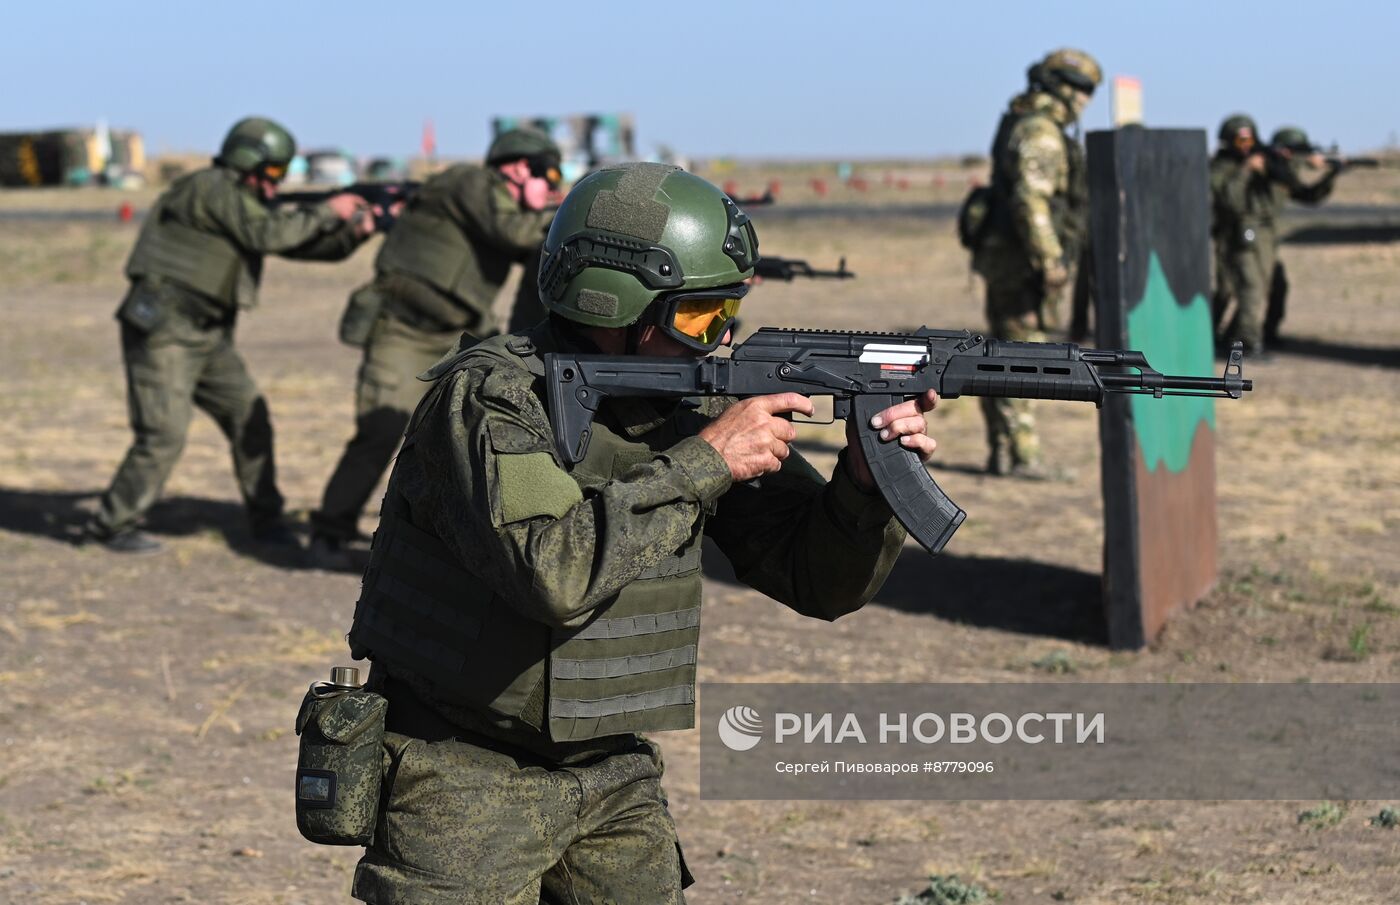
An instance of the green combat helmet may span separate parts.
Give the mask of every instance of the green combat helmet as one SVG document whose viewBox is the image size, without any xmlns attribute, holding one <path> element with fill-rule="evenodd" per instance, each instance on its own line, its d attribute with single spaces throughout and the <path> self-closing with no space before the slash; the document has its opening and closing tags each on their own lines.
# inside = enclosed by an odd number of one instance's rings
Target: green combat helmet
<svg viewBox="0 0 1400 905">
<path fill-rule="evenodd" d="M 1271 139 L 1270 144 L 1274 149 L 1286 149 L 1297 154 L 1308 154 L 1317 150 L 1311 143 L 1304 129 L 1292 126 L 1285 126 L 1276 130 Z"/>
<path fill-rule="evenodd" d="M 1218 131 L 1218 137 L 1221 142 L 1227 144 L 1233 143 L 1239 131 L 1246 128 L 1250 130 L 1256 141 L 1259 137 L 1259 130 L 1254 120 L 1247 114 L 1238 113 L 1227 117 L 1222 123 Z"/>
<path fill-rule="evenodd" d="M 577 183 L 566 197 L 545 240 L 539 274 L 542 303 L 553 313 L 576 323 L 604 328 L 654 324 L 689 348 L 708 351 L 719 345 L 738 307 L 759 256 L 757 238 L 747 215 L 724 193 L 706 181 L 671 165 L 635 163 L 597 171 Z"/>
<path fill-rule="evenodd" d="M 1051 52 L 1042 60 L 1032 65 L 1027 72 L 1029 82 L 1034 86 L 1040 86 L 1063 101 L 1070 102 L 1072 91 L 1079 91 L 1092 95 L 1102 81 L 1102 70 L 1100 64 L 1087 52 L 1070 48 L 1062 48 Z"/>
<path fill-rule="evenodd" d="M 248 117 L 236 122 L 225 137 L 216 163 L 245 174 L 260 170 L 271 171 L 270 175 L 280 179 L 296 154 L 296 143 L 290 132 L 276 121 L 259 117 Z"/>
<path fill-rule="evenodd" d="M 488 149 L 485 161 L 488 165 L 493 166 L 524 158 L 546 155 L 560 156 L 560 149 L 550 137 L 538 130 L 526 128 L 516 128 L 503 131 L 494 138 Z"/>
<path fill-rule="evenodd" d="M 543 132 L 528 128 L 516 128 L 503 131 L 494 138 L 487 151 L 485 162 L 488 166 L 496 166 L 521 159 L 526 159 L 532 176 L 546 179 L 553 188 L 560 184 L 561 151 L 555 142 Z"/>
</svg>

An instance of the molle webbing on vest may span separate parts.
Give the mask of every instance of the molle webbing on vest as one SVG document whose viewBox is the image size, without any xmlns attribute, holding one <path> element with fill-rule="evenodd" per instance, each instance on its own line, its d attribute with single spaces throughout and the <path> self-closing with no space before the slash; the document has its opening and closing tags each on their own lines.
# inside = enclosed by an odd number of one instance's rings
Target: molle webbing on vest
<svg viewBox="0 0 1400 905">
<path fill-rule="evenodd" d="M 243 259 L 239 250 L 228 238 L 196 229 L 171 219 L 158 211 L 153 214 L 153 220 L 143 228 L 126 267 L 127 277 L 159 277 L 191 289 L 232 309 L 238 306 L 239 272 Z"/>
<path fill-rule="evenodd" d="M 595 198 L 587 216 L 586 224 L 589 228 L 624 234 L 654 243 L 660 240 L 669 218 L 670 206 L 653 199 L 662 182 L 679 168 L 656 165 L 630 167 L 619 180 L 614 190 L 600 192 Z"/>
<path fill-rule="evenodd" d="M 417 278 L 443 292 L 454 295 L 465 265 L 465 258 L 473 252 L 466 238 L 457 226 L 444 218 L 418 212 L 403 217 L 388 234 L 375 262 L 376 270 L 387 273 L 400 273 Z"/>
<path fill-rule="evenodd" d="M 352 641 L 370 651 L 413 666 L 436 681 L 456 684 L 472 644 L 480 635 L 486 608 L 491 603 L 491 593 L 470 575 L 451 564 L 447 550 L 438 539 L 393 514 L 382 524 L 351 630 Z"/>
<path fill-rule="evenodd" d="M 632 694 L 619 695 L 595 700 L 563 699 L 553 698 L 549 706 L 551 719 L 597 719 L 628 714 L 635 714 L 678 705 L 694 705 L 694 689 L 692 683 Z"/>
<path fill-rule="evenodd" d="M 694 628 L 698 626 L 700 613 L 699 606 L 679 611 L 623 617 L 597 619 L 569 635 L 570 640 L 587 640 L 618 639 Z"/>
<path fill-rule="evenodd" d="M 593 660 L 557 657 L 552 660 L 551 668 L 553 677 L 560 679 L 590 679 L 617 678 L 696 664 L 696 646 L 692 644 L 683 647 L 650 654 L 635 655 Z"/>
</svg>

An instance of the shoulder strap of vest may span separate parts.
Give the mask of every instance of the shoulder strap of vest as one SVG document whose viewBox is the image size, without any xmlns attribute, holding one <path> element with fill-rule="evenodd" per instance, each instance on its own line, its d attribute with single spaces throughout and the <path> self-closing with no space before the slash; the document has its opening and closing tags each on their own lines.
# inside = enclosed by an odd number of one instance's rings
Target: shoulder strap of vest
<svg viewBox="0 0 1400 905">
<path fill-rule="evenodd" d="M 419 378 L 434 383 L 414 412 L 407 429 L 404 444 L 405 448 L 411 445 L 414 434 L 425 412 L 433 405 L 447 383 L 445 378 L 484 360 L 527 370 L 537 378 L 544 378 L 543 347 L 550 349 L 547 324 L 542 324 L 523 332 L 498 335 L 467 345 L 461 343 Z"/>
</svg>

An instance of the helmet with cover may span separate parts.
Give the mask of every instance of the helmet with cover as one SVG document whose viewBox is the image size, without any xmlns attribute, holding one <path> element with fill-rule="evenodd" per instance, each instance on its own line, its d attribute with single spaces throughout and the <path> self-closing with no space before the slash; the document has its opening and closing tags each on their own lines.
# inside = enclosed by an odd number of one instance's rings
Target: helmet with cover
<svg viewBox="0 0 1400 905">
<path fill-rule="evenodd" d="M 672 166 L 652 163 L 634 163 L 595 172 L 575 185 L 556 214 L 544 245 L 538 280 L 542 302 L 555 315 L 586 326 L 613 327 L 654 324 L 687 347 L 708 352 L 720 344 L 738 308 L 758 257 L 757 237 L 747 215 L 725 193 L 703 179 Z"/>
<path fill-rule="evenodd" d="M 1042 60 L 1032 65 L 1027 72 L 1028 80 L 1033 87 L 1040 87 L 1067 103 L 1071 102 L 1074 92 L 1082 92 L 1091 96 L 1102 81 L 1102 69 L 1096 59 L 1086 52 L 1071 48 L 1062 48 L 1051 52 Z"/>
<path fill-rule="evenodd" d="M 1308 154 L 1317 150 L 1304 130 L 1295 126 L 1285 126 L 1276 130 L 1271 139 L 1270 144 L 1274 149 L 1285 149 L 1291 152 L 1301 154 Z"/>
<path fill-rule="evenodd" d="M 543 132 L 532 128 L 513 128 L 501 132 L 494 138 L 488 149 L 485 160 L 487 166 L 495 166 L 521 159 L 527 160 L 532 175 L 547 180 L 553 186 L 558 186 L 560 178 L 561 151 L 555 142 Z"/>
<path fill-rule="evenodd" d="M 277 182 L 286 175 L 287 169 L 296 153 L 296 143 L 290 132 L 280 124 L 270 119 L 259 117 L 247 117 L 235 123 L 224 139 L 216 163 L 244 174 L 256 172 Z"/>
<path fill-rule="evenodd" d="M 1254 138 L 1258 139 L 1258 128 L 1256 122 L 1247 114 L 1237 113 L 1226 118 L 1221 124 L 1218 131 L 1218 137 L 1221 142 L 1227 144 L 1232 144 L 1242 129 L 1249 129 Z"/>
</svg>

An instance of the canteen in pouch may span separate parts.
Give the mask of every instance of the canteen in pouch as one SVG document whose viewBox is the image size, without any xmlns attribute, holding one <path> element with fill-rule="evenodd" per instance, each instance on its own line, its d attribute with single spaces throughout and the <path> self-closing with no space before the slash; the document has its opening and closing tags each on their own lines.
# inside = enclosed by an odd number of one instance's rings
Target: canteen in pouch
<svg viewBox="0 0 1400 905">
<path fill-rule="evenodd" d="M 365 346 L 384 306 L 384 297 L 372 282 L 355 290 L 350 296 L 339 323 L 339 338 L 344 344 L 361 348 Z"/>
<path fill-rule="evenodd" d="M 298 829 L 306 839 L 320 844 L 341 845 L 366 845 L 371 841 L 377 816 L 383 767 L 383 743 L 387 700 L 359 685 L 357 668 L 334 668 L 330 683 L 315 683 L 309 689 L 297 717 L 296 728 L 300 743 L 296 783 L 296 816 Z"/>
</svg>

